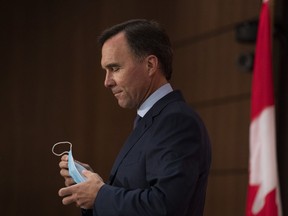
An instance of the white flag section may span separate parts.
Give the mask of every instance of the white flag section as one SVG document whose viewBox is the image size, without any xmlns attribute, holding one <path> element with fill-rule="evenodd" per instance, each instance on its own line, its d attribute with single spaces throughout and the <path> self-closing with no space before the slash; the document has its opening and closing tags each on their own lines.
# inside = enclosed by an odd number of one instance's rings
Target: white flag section
<svg viewBox="0 0 288 216">
<path fill-rule="evenodd" d="M 276 161 L 275 122 L 274 106 L 270 106 L 265 108 L 258 117 L 253 120 L 250 126 L 250 162 L 249 195 L 252 196 L 250 210 L 248 215 L 267 216 L 281 216 L 280 204 Z"/>
<path fill-rule="evenodd" d="M 272 60 L 270 17 L 268 0 L 264 0 L 262 5 L 259 23 L 256 46 L 252 86 L 251 109 L 250 140 L 249 182 L 247 198 L 247 203 L 246 216 L 282 216 L 280 193 L 279 189 L 277 164 L 275 115 L 275 107 L 273 91 Z"/>
</svg>

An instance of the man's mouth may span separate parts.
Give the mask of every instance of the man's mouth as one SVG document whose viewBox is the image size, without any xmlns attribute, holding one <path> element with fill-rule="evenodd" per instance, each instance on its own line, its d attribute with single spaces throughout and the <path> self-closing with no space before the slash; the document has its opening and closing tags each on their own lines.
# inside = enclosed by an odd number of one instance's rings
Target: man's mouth
<svg viewBox="0 0 288 216">
<path fill-rule="evenodd" d="M 121 94 L 121 91 L 113 91 L 114 96 L 117 97 Z"/>
</svg>

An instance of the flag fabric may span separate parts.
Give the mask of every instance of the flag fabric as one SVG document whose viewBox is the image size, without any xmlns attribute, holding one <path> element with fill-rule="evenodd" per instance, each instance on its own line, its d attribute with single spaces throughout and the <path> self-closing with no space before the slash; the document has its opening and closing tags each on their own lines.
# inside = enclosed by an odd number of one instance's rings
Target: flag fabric
<svg viewBox="0 0 288 216">
<path fill-rule="evenodd" d="M 278 178 L 276 147 L 275 107 L 273 88 L 272 59 L 271 23 L 269 7 L 269 0 L 263 0 L 260 14 L 256 46 L 252 84 L 251 109 L 250 138 L 249 178 L 249 183 L 247 197 L 246 216 L 281 216 L 282 214 Z"/>
</svg>

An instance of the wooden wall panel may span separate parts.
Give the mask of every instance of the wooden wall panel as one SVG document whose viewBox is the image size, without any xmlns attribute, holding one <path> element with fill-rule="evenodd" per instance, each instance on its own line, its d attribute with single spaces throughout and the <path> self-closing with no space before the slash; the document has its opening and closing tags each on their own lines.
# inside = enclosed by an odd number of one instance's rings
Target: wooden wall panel
<svg viewBox="0 0 288 216">
<path fill-rule="evenodd" d="M 196 43 L 189 44 L 182 48 L 175 49 L 175 59 L 174 66 L 173 83 L 177 87 L 181 88 L 186 96 L 186 97 L 189 102 L 195 102 L 206 101 L 228 97 L 235 97 L 249 94 L 251 82 L 251 74 L 241 72 L 238 67 L 237 62 L 240 53 L 253 50 L 252 46 L 240 46 L 235 39 L 235 33 L 232 28 L 229 32 L 211 38 L 202 40 Z"/>
<path fill-rule="evenodd" d="M 6 165 L 1 167 L 1 172 L 7 174 L 5 178 L 1 178 L 0 184 L 5 186 L 0 199 L 3 215 L 79 215 L 79 210 L 74 206 L 63 206 L 57 192 L 64 182 L 59 175 L 58 163 L 59 159 L 51 154 L 51 147 L 56 141 L 67 140 L 72 141 L 75 158 L 88 163 L 107 180 L 114 159 L 131 129 L 134 110 L 122 110 L 113 97 L 103 86 L 104 75 L 100 67 L 100 54 L 96 44 L 96 39 L 100 32 L 106 27 L 131 18 L 145 18 L 158 20 L 165 26 L 175 46 L 175 56 L 173 85 L 183 90 L 188 102 L 197 109 L 205 121 L 210 132 L 213 145 L 213 161 L 207 196 L 206 215 L 237 215 L 243 212 L 247 180 L 247 138 L 249 109 L 250 75 L 238 71 L 235 63 L 239 52 L 252 50 L 253 45 L 238 45 L 234 38 L 234 24 L 258 16 L 260 1 L 241 0 L 191 1 L 187 0 L 158 2 L 150 0 L 144 1 L 131 1 L 99 0 L 101 1 L 19 1 L 15 4 L 7 1 L 0 8 L 3 33 L 0 37 L 4 42 L 2 47 L 3 59 L 0 88 L 2 121 L 1 131 L 0 162 Z"/>
<path fill-rule="evenodd" d="M 249 131 L 250 101 L 251 75 L 240 70 L 237 65 L 237 60 L 240 54 L 254 51 L 254 44 L 239 44 L 235 38 L 235 28 L 238 23 L 257 17 L 261 2 L 229 1 L 205 1 L 191 2 L 182 0 L 173 10 L 177 16 L 170 18 L 169 31 L 172 35 L 175 51 L 174 73 L 172 82 L 176 88 L 181 88 L 187 100 L 199 112 L 207 126 L 212 139 L 212 166 L 207 195 L 207 204 L 205 210 L 205 215 L 219 215 L 223 216 L 238 215 L 244 215 L 246 202 L 246 195 L 248 179 Z"/>
<path fill-rule="evenodd" d="M 223 28 L 231 27 L 236 23 L 244 21 L 249 19 L 258 17 L 257 15 L 260 5 L 260 1 L 238 0 L 200 0 L 202 1 L 180 0 L 176 2 L 171 0 L 167 2 L 167 6 L 164 7 L 169 9 L 163 12 L 166 14 L 163 16 L 168 16 L 169 23 L 167 23 L 169 33 L 174 41 L 180 41 L 184 39 L 188 39 L 193 36 L 198 35 L 209 32 L 212 30 L 220 31 Z"/>
<path fill-rule="evenodd" d="M 211 137 L 213 157 L 212 158 L 212 169 L 216 171 L 220 170 L 233 173 L 237 170 L 243 170 L 247 172 L 248 163 L 249 133 L 249 107 L 250 103 L 249 98 L 233 102 L 228 102 L 224 104 L 206 107 L 204 106 L 196 108 L 202 117 L 209 131 Z"/>
<path fill-rule="evenodd" d="M 245 201 L 248 179 L 248 168 L 249 129 L 249 98 L 236 101 L 234 101 L 212 106 L 203 106 L 196 107 L 207 127 L 211 138 L 212 146 L 212 164 L 207 193 L 206 215 L 219 215 L 223 216 L 236 215 L 242 215 L 245 210 Z"/>
<path fill-rule="evenodd" d="M 247 186 L 246 182 L 248 177 L 246 173 L 236 173 L 232 175 L 230 174 L 227 175 L 223 174 L 219 175 L 215 174 L 210 176 L 208 188 L 208 193 L 206 199 L 206 205 L 205 209 L 204 216 L 232 216 L 230 215 L 237 216 L 241 216 L 245 215 L 246 196 Z"/>
</svg>

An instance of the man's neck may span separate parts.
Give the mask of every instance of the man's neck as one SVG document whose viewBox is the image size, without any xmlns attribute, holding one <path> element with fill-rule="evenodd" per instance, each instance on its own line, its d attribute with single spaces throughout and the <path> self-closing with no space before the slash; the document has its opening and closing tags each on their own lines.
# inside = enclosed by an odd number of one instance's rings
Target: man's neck
<svg viewBox="0 0 288 216">
<path fill-rule="evenodd" d="M 167 83 L 161 86 L 148 97 L 137 110 L 137 114 L 141 116 L 142 117 L 147 113 L 156 102 L 166 95 L 172 91 L 173 91 L 173 89 L 170 84 L 170 83 L 167 82 Z"/>
</svg>

